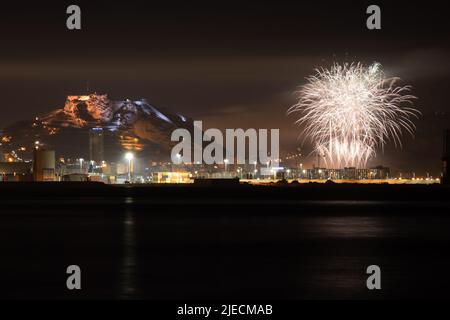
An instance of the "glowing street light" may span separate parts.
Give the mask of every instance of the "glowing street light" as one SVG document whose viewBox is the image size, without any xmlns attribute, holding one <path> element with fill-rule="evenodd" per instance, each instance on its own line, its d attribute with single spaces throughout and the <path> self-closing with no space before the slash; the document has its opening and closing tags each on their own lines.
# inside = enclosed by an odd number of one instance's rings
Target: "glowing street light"
<svg viewBox="0 0 450 320">
<path fill-rule="evenodd" d="M 182 155 L 179 153 L 177 153 L 176 156 L 176 164 L 177 164 L 179 165 L 175 167 L 177 171 L 180 171 L 182 167 Z"/>
<path fill-rule="evenodd" d="M 125 158 L 130 161 L 134 158 L 134 157 L 133 153 L 129 152 L 128 151 L 125 155 Z"/>
<path fill-rule="evenodd" d="M 133 153 L 129 152 L 128 151 L 125 155 L 125 159 L 128 160 L 128 181 L 132 182 L 131 181 L 131 163 L 134 157 Z"/>
<path fill-rule="evenodd" d="M 80 170 L 82 174 L 83 172 L 82 173 L 83 170 L 83 163 L 84 159 L 82 158 L 80 158 L 79 160 L 80 166 Z"/>
</svg>

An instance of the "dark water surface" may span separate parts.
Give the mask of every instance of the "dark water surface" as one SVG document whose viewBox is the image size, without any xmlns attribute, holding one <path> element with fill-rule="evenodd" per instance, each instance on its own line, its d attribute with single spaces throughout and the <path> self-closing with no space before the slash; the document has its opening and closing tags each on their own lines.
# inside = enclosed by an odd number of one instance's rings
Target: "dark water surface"
<svg viewBox="0 0 450 320">
<path fill-rule="evenodd" d="M 432 201 L 352 201 L 323 200 L 305 201 L 266 199 L 260 203 L 254 200 L 236 199 L 186 198 L 182 201 L 169 201 L 156 197 L 139 196 L 44 197 L 3 197 L 0 213 L 0 298 L 79 298 L 228 299 L 379 298 L 450 298 L 450 281 L 447 275 L 450 270 L 450 207 L 448 202 Z M 366 289 L 366 267 L 372 264 L 380 265 L 382 273 L 382 291 L 373 292 Z M 66 290 L 66 267 L 73 264 L 80 265 L 82 272 L 82 290 L 77 292 Z"/>
</svg>

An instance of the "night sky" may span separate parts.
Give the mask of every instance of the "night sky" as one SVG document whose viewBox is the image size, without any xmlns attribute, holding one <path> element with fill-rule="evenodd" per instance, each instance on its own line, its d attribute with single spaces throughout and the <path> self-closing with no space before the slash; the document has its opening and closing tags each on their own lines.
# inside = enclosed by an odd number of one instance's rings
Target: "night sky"
<svg viewBox="0 0 450 320">
<path fill-rule="evenodd" d="M 393 4 L 376 2 L 382 9 L 382 30 L 371 31 L 366 28 L 366 9 L 373 1 L 336 1 L 332 2 L 310 1 L 306 4 L 299 1 L 176 1 L 109 1 L 69 2 L 63 1 L 53 4 L 38 0 L 33 4 L 2 4 L 0 12 L 0 65 L 1 111 L 0 126 L 6 126 L 18 120 L 25 120 L 63 106 L 66 95 L 86 93 L 88 80 L 91 92 L 107 93 L 113 100 L 147 98 L 150 103 L 173 112 L 180 112 L 204 123 L 204 127 L 233 128 L 280 128 L 282 153 L 295 151 L 300 146 L 299 131 L 293 124 L 295 118 L 286 116 L 286 111 L 294 102 L 292 93 L 317 66 L 329 66 L 334 62 L 361 61 L 365 63 L 380 62 L 387 74 L 398 76 L 413 87 L 412 93 L 418 97 L 416 106 L 424 115 L 418 120 L 415 138 L 405 136 L 402 150 L 389 145 L 370 165 L 384 164 L 395 170 L 412 171 L 422 174 L 427 171 L 436 176 L 440 170 L 441 142 L 442 130 L 450 127 L 448 95 L 450 75 L 450 51 L 448 14 L 443 2 L 425 1 L 419 6 L 407 1 L 397 1 Z M 66 30 L 66 7 L 77 3 L 82 9 L 82 31 Z M 305 156 L 312 150 L 307 142 L 301 147 Z M 312 157 L 303 161 L 307 167 L 312 164 Z"/>
</svg>

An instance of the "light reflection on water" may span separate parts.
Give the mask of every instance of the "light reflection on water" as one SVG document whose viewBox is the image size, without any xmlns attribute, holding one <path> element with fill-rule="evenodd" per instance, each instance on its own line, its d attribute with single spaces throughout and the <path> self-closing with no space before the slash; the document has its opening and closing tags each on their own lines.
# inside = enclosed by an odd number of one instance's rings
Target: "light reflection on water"
<svg viewBox="0 0 450 320">
<path fill-rule="evenodd" d="M 74 261 L 86 271 L 86 291 L 81 292 L 88 298 L 169 298 L 265 299 L 282 298 L 371 298 L 375 295 L 365 287 L 367 265 L 378 264 L 383 269 L 382 296 L 403 297 L 437 296 L 450 286 L 450 280 L 435 270 L 450 270 L 450 219 L 448 202 L 322 201 L 284 203 L 240 204 L 231 200 L 226 203 L 193 203 L 183 202 L 181 206 L 171 199 L 161 206 L 152 197 L 120 198 L 73 197 L 67 204 L 61 199 L 38 199 L 34 202 L 13 200 L 17 203 L 13 206 L 5 205 L 0 213 L 0 247 L 2 258 L 0 269 L 3 279 L 0 297 L 10 297 L 14 292 L 17 297 L 73 298 L 74 293 L 61 286 L 61 271 Z M 41 279 L 38 287 L 28 279 Z M 411 287 L 411 278 L 419 283 Z"/>
<path fill-rule="evenodd" d="M 163 215 L 145 215 L 147 208 L 140 209 L 131 198 L 126 198 L 122 229 L 123 235 L 119 298 L 125 299 L 156 296 L 169 297 L 189 296 L 200 297 L 231 297 L 236 291 L 256 288 L 247 292 L 248 296 L 274 297 L 281 292 L 291 298 L 311 298 L 320 297 L 343 298 L 370 297 L 365 286 L 366 266 L 377 263 L 387 270 L 383 280 L 391 286 L 386 286 L 385 293 L 392 294 L 392 288 L 399 288 L 400 294 L 409 294 L 402 289 L 408 278 L 417 274 L 427 266 L 421 265 L 407 275 L 399 272 L 410 257 L 425 256 L 429 254 L 418 245 L 424 237 L 430 241 L 440 238 L 448 240 L 449 219 L 438 216 L 415 217 L 406 214 L 411 207 L 389 206 L 391 211 L 384 210 L 385 206 L 377 214 L 370 211 L 378 202 L 351 202 L 317 203 L 317 211 L 308 207 L 298 209 L 299 214 L 244 215 L 218 215 L 213 211 L 210 215 L 192 216 L 188 214 L 171 216 L 170 209 Z M 320 210 L 325 204 L 333 208 L 333 215 L 321 214 Z M 149 279 L 157 275 L 166 281 L 149 283 Z M 357 206 L 357 214 L 347 216 L 348 209 Z M 139 235 L 136 234 L 136 217 L 139 213 Z M 441 262 L 448 265 L 448 259 L 438 256 Z M 219 282 L 220 286 L 210 285 Z"/>
<path fill-rule="evenodd" d="M 363 217 L 351 216 L 349 217 L 332 217 L 312 218 L 304 222 L 308 228 L 308 232 L 313 236 L 318 237 L 341 238 L 364 238 L 379 237 L 385 235 L 388 231 L 392 232 L 393 230 L 386 225 L 380 218 L 374 217 Z"/>
<path fill-rule="evenodd" d="M 133 203 L 133 197 L 125 197 L 125 203 L 126 205 L 123 220 L 123 255 L 120 270 L 120 289 L 119 298 L 124 299 L 129 299 L 134 297 L 137 293 L 136 269 L 137 263 L 137 257 L 136 253 L 137 243 L 135 227 L 135 220 L 134 213 L 131 207 Z"/>
</svg>

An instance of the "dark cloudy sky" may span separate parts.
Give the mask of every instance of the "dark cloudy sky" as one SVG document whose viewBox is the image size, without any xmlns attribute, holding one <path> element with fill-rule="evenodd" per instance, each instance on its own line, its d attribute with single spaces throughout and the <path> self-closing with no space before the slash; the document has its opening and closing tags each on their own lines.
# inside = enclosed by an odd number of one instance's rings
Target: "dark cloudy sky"
<svg viewBox="0 0 450 320">
<path fill-rule="evenodd" d="M 88 79 L 92 91 L 109 94 L 112 99 L 137 98 L 145 97 L 156 106 L 183 113 L 204 122 L 204 127 L 281 128 L 282 151 L 293 151 L 300 143 L 297 138 L 299 131 L 293 124 L 294 118 L 285 115 L 287 109 L 294 101 L 291 93 L 318 66 L 328 66 L 335 61 L 342 62 L 361 61 L 365 63 L 380 62 L 388 74 L 398 76 L 413 87 L 413 94 L 419 97 L 417 105 L 424 115 L 417 122 L 416 138 L 405 137 L 403 149 L 388 148 L 371 164 L 384 164 L 394 168 L 436 174 L 440 171 L 441 131 L 450 127 L 448 95 L 450 75 L 449 25 L 444 2 L 427 1 L 418 6 L 408 1 L 375 2 L 382 8 L 382 31 L 368 31 L 365 25 L 368 1 L 309 1 L 305 4 L 301 1 L 128 1 L 60 1 L 54 4 L 39 0 L 32 4 L 3 4 L 0 13 L 0 45 L 1 127 L 63 106 L 66 94 L 85 94 Z M 82 9 L 82 31 L 66 30 L 66 6 L 77 3 Z M 306 156 L 310 148 L 307 143 L 302 150 Z"/>
</svg>

